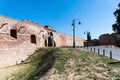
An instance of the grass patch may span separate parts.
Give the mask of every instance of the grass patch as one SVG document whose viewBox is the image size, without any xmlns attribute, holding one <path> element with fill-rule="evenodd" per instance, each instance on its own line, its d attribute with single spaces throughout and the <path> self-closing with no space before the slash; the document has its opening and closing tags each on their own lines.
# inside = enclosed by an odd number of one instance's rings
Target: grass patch
<svg viewBox="0 0 120 80">
<path fill-rule="evenodd" d="M 42 65 L 42 61 L 46 59 L 46 57 L 51 55 L 56 51 L 58 51 L 60 53 L 58 57 L 56 58 L 55 65 L 53 66 L 55 69 L 52 74 L 46 75 L 49 77 L 45 79 L 40 79 L 43 80 L 49 80 L 49 79 L 51 76 L 55 78 L 52 79 L 55 80 L 57 79 L 62 80 L 71 80 L 67 78 L 69 77 L 75 77 L 73 78 L 70 79 L 79 80 L 84 80 L 88 79 L 95 80 L 107 80 L 111 79 L 113 80 L 117 79 L 119 80 L 120 76 L 119 74 L 120 70 L 120 68 L 119 70 L 120 65 L 112 64 L 108 64 L 115 61 L 117 60 L 115 60 L 109 59 L 109 58 L 93 52 L 81 50 L 80 49 L 64 48 L 41 48 L 37 50 L 36 50 L 34 54 L 29 57 L 26 61 L 19 65 L 17 65 L 18 67 L 21 66 L 25 66 L 25 68 L 14 74 L 12 75 L 16 77 L 15 78 L 14 80 L 39 80 L 34 78 L 36 77 L 34 76 L 32 76 L 36 74 L 35 71 L 36 70 L 40 68 L 38 67 Z M 57 78 L 54 77 L 58 76 Z M 74 78 L 76 77 L 77 75 L 77 78 Z M 54 76 L 52 76 L 53 74 Z M 72 76 L 71 75 L 72 73 Z"/>
<path fill-rule="evenodd" d="M 58 74 L 62 75 L 62 74 L 67 77 L 69 76 L 69 72 L 70 74 L 74 72 L 75 74 L 74 76 L 78 75 L 83 77 L 79 78 L 80 79 L 94 79 L 96 80 L 96 79 L 100 80 L 98 79 L 109 80 L 110 78 L 115 79 L 119 79 L 119 76 L 115 77 L 115 75 L 118 75 L 120 70 L 120 68 L 119 70 L 120 65 L 110 64 L 108 64 L 117 60 L 114 60 L 107 57 L 103 56 L 99 54 L 93 53 L 95 52 L 81 50 L 79 49 L 74 49 L 64 48 L 66 49 L 62 49 L 62 53 L 60 55 L 57 59 L 55 66 L 56 71 L 57 69 Z M 74 62 L 73 63 L 72 66 L 69 62 L 70 60 Z M 118 68 L 118 72 L 115 72 L 113 69 L 117 70 Z M 64 79 L 66 80 L 66 78 Z"/>
<path fill-rule="evenodd" d="M 58 70 L 59 73 L 65 72 L 65 65 L 67 61 L 71 58 L 73 58 L 74 54 L 73 56 L 72 53 L 69 53 L 72 52 L 72 49 L 70 49 L 68 50 L 66 50 L 60 53 L 59 57 L 57 58 L 57 62 L 55 66 L 56 70 Z M 70 52 L 68 51 L 70 50 Z"/>
<path fill-rule="evenodd" d="M 42 65 L 42 61 L 43 61 L 49 56 L 53 54 L 53 52 L 58 51 L 59 51 L 59 48 L 41 48 L 37 50 L 36 50 L 34 54 L 30 56 L 27 60 L 22 63 L 16 66 L 20 67 L 18 66 L 20 65 L 21 67 L 21 65 L 26 67 L 24 69 L 19 71 L 20 72 L 16 72 L 15 74 L 13 74 L 15 80 L 34 80 L 32 79 L 36 76 L 31 76 L 36 74 L 35 71 L 38 67 L 39 68 L 38 66 Z"/>
</svg>

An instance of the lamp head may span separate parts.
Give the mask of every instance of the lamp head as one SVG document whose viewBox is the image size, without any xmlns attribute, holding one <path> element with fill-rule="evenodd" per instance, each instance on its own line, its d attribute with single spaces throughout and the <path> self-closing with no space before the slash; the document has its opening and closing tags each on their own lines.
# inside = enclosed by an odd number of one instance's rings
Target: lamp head
<svg viewBox="0 0 120 80">
<path fill-rule="evenodd" d="M 79 26 L 81 23 L 82 22 L 78 22 Z"/>
</svg>

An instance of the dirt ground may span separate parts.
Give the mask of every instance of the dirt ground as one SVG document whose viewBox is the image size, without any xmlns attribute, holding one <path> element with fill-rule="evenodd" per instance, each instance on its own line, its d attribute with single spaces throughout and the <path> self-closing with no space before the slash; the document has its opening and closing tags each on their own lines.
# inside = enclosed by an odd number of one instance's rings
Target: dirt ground
<svg viewBox="0 0 120 80">
<path fill-rule="evenodd" d="M 25 67 L 29 66 L 27 65 L 14 65 L 16 66 L 11 66 L 3 68 L 0 68 L 0 80 L 14 80 L 14 76 L 11 74 L 13 74 L 20 71 L 20 70 L 25 69 Z"/>
</svg>

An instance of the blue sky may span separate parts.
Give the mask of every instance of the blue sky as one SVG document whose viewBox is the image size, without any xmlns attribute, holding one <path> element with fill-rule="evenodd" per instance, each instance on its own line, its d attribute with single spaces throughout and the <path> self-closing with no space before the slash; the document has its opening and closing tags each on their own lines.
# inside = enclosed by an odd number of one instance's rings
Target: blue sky
<svg viewBox="0 0 120 80">
<path fill-rule="evenodd" d="M 37 22 L 42 25 L 48 25 L 52 26 L 55 30 L 61 33 L 70 34 L 71 36 L 73 32 L 72 31 L 73 27 L 71 26 L 73 18 L 74 19 L 78 19 L 81 21 L 81 25 L 78 25 L 76 20 L 76 22 L 75 27 L 76 25 L 76 36 L 79 36 L 85 39 L 86 39 L 86 35 L 83 33 L 87 31 L 91 32 L 92 39 L 97 38 L 99 38 L 100 35 L 106 33 L 112 33 L 112 25 L 115 21 L 115 16 L 114 18 L 113 12 L 115 11 L 120 0 L 0 0 L 0 14 L 6 16 L 20 20 L 25 20 L 25 19 Z"/>
</svg>

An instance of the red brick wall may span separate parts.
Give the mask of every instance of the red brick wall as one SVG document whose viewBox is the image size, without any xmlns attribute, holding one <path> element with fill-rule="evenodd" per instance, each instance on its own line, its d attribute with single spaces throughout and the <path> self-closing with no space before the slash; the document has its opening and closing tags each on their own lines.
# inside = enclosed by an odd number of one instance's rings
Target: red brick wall
<svg viewBox="0 0 120 80">
<path fill-rule="evenodd" d="M 117 44 L 117 35 L 119 34 L 113 33 L 111 34 L 104 34 L 99 37 L 100 44 L 103 45 L 108 45 L 113 44 L 113 45 Z"/>
<path fill-rule="evenodd" d="M 27 21 L 21 21 L 17 20 L 2 16 L 0 16 L 0 67 L 11 65 L 13 65 L 19 63 L 23 60 L 24 60 L 32 54 L 36 48 L 41 47 L 45 47 L 45 39 L 47 44 L 48 44 L 48 36 L 49 38 L 49 35 L 56 45 L 56 47 L 63 46 L 72 46 L 73 38 L 71 35 L 67 35 L 56 32 L 54 31 L 56 30 L 43 29 L 45 28 L 38 24 L 37 24 Z M 83 46 L 83 39 L 82 39 L 78 37 L 76 37 L 76 46 Z M 15 33 L 14 30 L 12 35 L 11 34 L 11 28 L 13 31 L 13 29 L 16 30 L 16 35 L 15 37 Z M 33 38 L 32 40 L 37 40 L 35 41 L 31 41 L 31 37 L 31 35 L 35 35 L 35 37 L 32 37 Z M 47 33 L 52 32 L 53 36 L 50 36 L 50 34 Z M 6 25 L 2 26 L 3 24 L 7 23 Z"/>
</svg>

